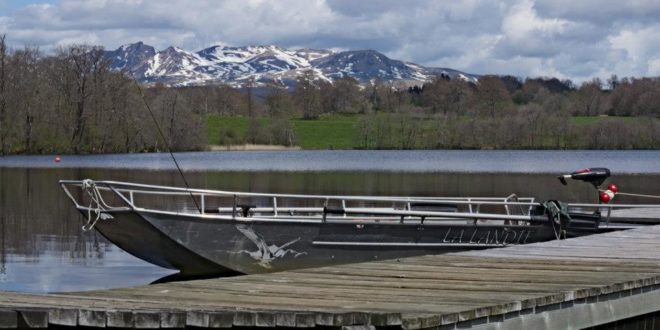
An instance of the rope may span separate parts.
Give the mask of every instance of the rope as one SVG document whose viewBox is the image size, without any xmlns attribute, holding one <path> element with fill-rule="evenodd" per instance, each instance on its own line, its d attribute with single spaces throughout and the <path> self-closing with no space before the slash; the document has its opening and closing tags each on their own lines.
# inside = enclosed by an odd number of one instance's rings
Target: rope
<svg viewBox="0 0 660 330">
<path fill-rule="evenodd" d="M 637 194 L 633 193 L 628 193 L 618 192 L 614 195 L 621 195 L 635 197 L 649 198 L 660 199 L 660 196 L 656 195 Z"/>
<path fill-rule="evenodd" d="M 88 207 L 87 222 L 82 226 L 82 230 L 86 232 L 92 230 L 96 223 L 101 219 L 102 201 L 101 193 L 93 180 L 89 179 L 82 180 L 82 189 L 86 192 L 90 199 L 90 203 Z M 95 214 L 95 218 L 93 220 L 92 209 Z"/>
<path fill-rule="evenodd" d="M 565 227 L 567 225 L 562 222 L 562 217 L 566 217 L 568 221 L 570 221 L 570 217 L 567 212 L 565 204 L 561 203 L 557 201 L 548 201 L 543 203 L 543 207 L 544 206 L 548 214 L 555 236 L 557 240 L 566 239 L 566 232 Z"/>
</svg>

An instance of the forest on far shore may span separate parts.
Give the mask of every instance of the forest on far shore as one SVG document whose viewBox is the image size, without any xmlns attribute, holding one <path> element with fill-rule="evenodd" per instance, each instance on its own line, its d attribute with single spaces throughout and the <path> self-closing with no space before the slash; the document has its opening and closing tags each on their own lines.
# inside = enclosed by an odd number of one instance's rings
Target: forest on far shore
<svg viewBox="0 0 660 330">
<path fill-rule="evenodd" d="M 9 49 L 0 35 L 0 154 L 81 153 L 123 153 L 167 150 L 167 144 L 175 151 L 204 150 L 210 145 L 260 144 L 317 146 L 324 147 L 324 143 L 312 144 L 304 139 L 324 140 L 324 136 L 310 131 L 338 134 L 346 142 L 335 147 L 364 149 L 660 149 L 660 80 L 656 78 L 620 78 L 613 76 L 606 81 L 596 79 L 578 85 L 553 78 L 518 78 L 510 76 L 482 76 L 477 84 L 441 75 L 420 86 L 405 86 L 398 82 L 376 81 L 364 87 L 348 76 L 330 83 L 315 78 L 313 72 L 305 72 L 298 77 L 295 90 L 276 85 L 264 86 L 248 80 L 241 89 L 225 85 L 180 87 L 157 85 L 139 87 L 133 79 L 111 69 L 101 47 L 82 45 L 63 47 L 48 56 L 35 48 Z M 322 129 L 328 118 L 342 118 L 342 123 L 352 129 Z M 161 139 L 145 103 L 149 106 L 165 137 Z"/>
</svg>

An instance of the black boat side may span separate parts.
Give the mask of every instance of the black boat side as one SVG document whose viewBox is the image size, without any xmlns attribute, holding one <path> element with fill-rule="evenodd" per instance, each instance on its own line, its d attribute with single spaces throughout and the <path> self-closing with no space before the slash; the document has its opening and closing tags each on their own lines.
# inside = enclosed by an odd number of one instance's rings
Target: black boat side
<svg viewBox="0 0 660 330">
<path fill-rule="evenodd" d="M 241 274 L 253 274 L 375 260 L 391 259 L 411 256 L 443 253 L 529 243 L 555 239 L 555 234 L 545 221 L 530 225 L 506 225 L 464 220 L 449 223 L 437 221 L 399 223 L 395 221 L 292 221 L 282 222 L 276 221 L 211 219 L 190 215 L 175 215 L 152 212 L 119 211 L 106 213 L 111 216 L 97 222 L 94 227 L 116 245 L 137 257 L 153 264 L 172 269 L 177 269 L 187 275 L 206 275 L 231 276 Z"/>
<path fill-rule="evenodd" d="M 182 275 L 190 276 L 205 275 L 229 276 L 242 275 L 240 273 L 213 262 L 191 251 L 168 236 L 145 220 L 138 214 L 130 210 L 121 210 L 110 212 L 105 212 L 105 217 L 94 225 L 95 229 L 111 242 L 125 251 L 134 256 L 157 266 L 180 271 Z M 87 217 L 87 211 L 80 210 L 83 215 Z"/>
</svg>

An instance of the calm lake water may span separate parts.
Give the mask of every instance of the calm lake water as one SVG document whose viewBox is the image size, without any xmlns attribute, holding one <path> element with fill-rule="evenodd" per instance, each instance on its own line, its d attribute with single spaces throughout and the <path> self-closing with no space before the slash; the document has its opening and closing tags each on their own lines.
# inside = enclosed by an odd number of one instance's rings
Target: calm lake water
<svg viewBox="0 0 660 330">
<path fill-rule="evenodd" d="M 556 180 L 555 175 L 586 167 L 606 166 L 612 169 L 614 176 L 610 181 L 617 183 L 622 191 L 652 194 L 660 193 L 660 152 L 654 151 L 323 151 L 229 152 L 181 153 L 176 155 L 192 187 L 261 192 L 373 195 L 462 196 L 506 196 L 514 192 L 521 196 L 533 196 L 541 200 L 554 199 L 569 201 L 595 201 L 596 195 L 588 185 L 579 183 L 563 186 Z M 55 164 L 53 156 L 22 156 L 0 157 L 0 290 L 31 292 L 77 291 L 147 284 L 176 272 L 147 264 L 125 253 L 94 232 L 82 232 L 81 227 L 83 219 L 58 187 L 57 180 L 86 178 L 129 181 L 165 185 L 184 186 L 168 154 L 138 154 L 134 155 L 62 156 L 61 162 Z"/>
<path fill-rule="evenodd" d="M 290 172 L 313 171 L 394 171 L 417 172 L 470 172 L 503 173 L 550 173 L 565 172 L 596 165 L 609 168 L 616 173 L 660 173 L 660 151 L 522 151 L 495 150 L 489 151 L 434 150 L 428 151 L 373 151 L 339 150 L 337 151 L 264 151 L 232 152 L 195 152 L 174 154 L 181 167 L 189 171 L 281 171 Z M 61 156 L 61 163 L 54 164 L 54 156 L 22 156 L 0 157 L 0 167 L 49 168 L 92 168 L 174 170 L 175 167 L 169 154 L 165 153 L 150 153 L 152 154 L 68 155 Z"/>
</svg>

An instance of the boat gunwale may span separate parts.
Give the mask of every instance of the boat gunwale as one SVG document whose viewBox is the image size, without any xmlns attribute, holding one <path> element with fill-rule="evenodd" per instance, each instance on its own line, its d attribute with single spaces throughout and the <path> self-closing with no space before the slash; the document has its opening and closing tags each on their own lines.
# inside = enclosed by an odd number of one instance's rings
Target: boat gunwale
<svg viewBox="0 0 660 330">
<path fill-rule="evenodd" d="M 210 195 L 224 197 L 271 197 L 286 198 L 309 199 L 325 199 L 355 201 L 394 202 L 422 202 L 439 203 L 448 202 L 460 204 L 505 205 L 536 206 L 541 205 L 541 203 L 535 202 L 533 197 L 518 197 L 519 200 L 528 200 L 531 202 L 501 202 L 508 197 L 425 197 L 413 196 L 409 197 L 401 196 L 367 196 L 345 195 L 319 195 L 297 194 L 261 193 L 231 191 L 190 188 L 185 188 L 124 182 L 102 180 L 104 181 L 94 181 L 95 184 L 107 185 L 109 190 L 111 186 L 118 191 L 135 191 L 135 189 L 119 189 L 113 186 L 132 186 L 140 188 L 145 188 L 151 190 L 141 190 L 140 193 L 149 194 L 172 195 L 183 195 L 187 194 L 202 195 Z M 59 185 L 81 185 L 84 180 L 60 180 Z M 156 191 L 158 190 L 164 190 L 170 192 Z"/>
<path fill-rule="evenodd" d="M 544 205 L 529 197 L 519 198 L 513 194 L 506 198 L 498 197 L 401 197 L 345 196 L 284 194 L 246 193 L 215 190 L 182 188 L 115 181 L 94 181 L 88 180 L 59 180 L 60 185 L 78 209 L 90 212 L 130 210 L 165 215 L 192 217 L 200 219 L 219 220 L 232 220 L 245 223 L 263 222 L 320 223 L 330 222 L 337 223 L 344 221 L 351 223 L 388 224 L 399 223 L 403 225 L 417 224 L 424 225 L 425 220 L 427 225 L 446 225 L 451 221 L 473 220 L 475 226 L 478 220 L 513 221 L 521 221 L 526 225 L 543 220 L 547 223 L 548 217 L 531 215 L 532 207 Z M 133 194 L 189 196 L 193 199 L 196 194 L 200 198 L 202 207 L 192 212 L 161 210 L 136 206 Z M 67 188 L 70 186 L 79 187 L 83 192 L 90 183 L 97 190 L 111 191 L 128 205 L 120 207 L 110 206 L 99 196 L 99 204 L 95 208 L 82 206 Z M 303 208 L 277 207 L 277 198 L 288 199 L 311 199 L 325 201 L 325 205 L 331 200 L 342 201 L 341 217 L 328 216 L 325 207 Z M 272 212 L 273 216 L 241 216 L 236 204 L 237 197 L 268 197 L 273 199 L 273 207 L 253 208 L 253 212 Z M 214 212 L 204 212 L 204 199 L 206 197 L 234 197 L 234 205 L 229 215 L 222 215 L 219 208 Z M 598 210 L 606 208 L 608 215 L 613 208 L 640 208 L 645 207 L 658 208 L 660 205 L 632 204 L 596 204 L 574 203 L 568 204 L 569 208 L 594 208 Z M 412 203 L 423 203 L 427 206 L 441 206 L 446 203 L 459 204 L 466 204 L 470 207 L 468 212 L 417 210 L 411 208 Z M 407 205 L 407 209 L 367 207 L 346 208 L 346 201 L 358 201 L 400 203 Z M 504 206 L 506 213 L 479 213 L 480 205 L 495 205 Z M 522 215 L 514 215 L 509 212 L 508 206 L 527 206 Z M 287 218 L 284 214 L 292 211 L 304 213 L 295 218 Z M 384 216 L 399 217 L 399 219 L 383 219 Z M 348 214 L 363 215 L 359 216 L 347 217 Z M 520 202 L 521 198 L 532 202 Z M 507 226 L 504 222 L 499 226 Z M 508 201 L 514 197 L 515 201 Z M 477 208 L 475 213 L 473 204 Z"/>
<path fill-rule="evenodd" d="M 391 217 L 386 219 L 380 218 L 369 219 L 361 218 L 328 217 L 325 221 L 321 216 L 301 216 L 297 218 L 269 217 L 248 217 L 225 215 L 220 215 L 209 213 L 194 213 L 167 211 L 163 211 L 154 209 L 141 208 L 115 207 L 117 208 L 105 209 L 101 212 L 107 213 L 120 212 L 131 212 L 173 216 L 197 219 L 201 221 L 208 220 L 217 220 L 241 223 L 287 223 L 334 224 L 356 224 L 393 225 L 408 226 L 413 225 L 436 226 L 462 226 L 469 227 L 482 226 L 505 227 L 528 227 L 528 225 L 481 223 L 468 222 L 471 218 L 448 218 L 444 219 L 430 218 L 426 218 L 423 222 L 418 219 L 412 218 L 408 218 L 401 222 L 399 218 L 395 218 Z M 78 205 L 76 209 L 86 212 L 90 211 L 94 212 L 97 208 L 91 208 L 86 206 Z M 480 219 L 473 220 L 484 220 L 503 221 L 508 220 L 519 221 L 527 223 L 529 219 L 524 220 L 506 219 Z M 465 221 L 465 223 L 455 223 L 455 221 Z M 483 214 L 474 214 L 476 217 Z"/>
<path fill-rule="evenodd" d="M 318 195 L 296 194 L 260 193 L 190 188 L 185 188 L 168 186 L 143 184 L 109 180 L 100 180 L 93 183 L 106 185 L 109 187 L 98 187 L 101 189 L 108 189 L 112 190 L 111 186 L 115 185 L 124 186 L 131 186 L 150 189 L 137 191 L 144 194 L 173 195 L 209 195 L 221 197 L 266 197 L 312 199 L 324 199 L 354 201 L 364 201 L 383 202 L 436 203 L 440 204 L 446 202 L 469 205 L 501 205 L 524 206 L 542 206 L 542 202 L 536 202 L 534 197 L 517 197 L 518 200 L 530 200 L 527 202 L 501 201 L 507 199 L 507 197 L 436 197 L 412 196 L 408 197 L 402 196 L 369 196 L 347 195 Z M 625 208 L 660 208 L 660 204 L 606 204 L 584 203 L 566 203 L 570 207 Z M 63 186 L 68 185 L 82 185 L 84 180 L 59 180 L 59 184 Z M 121 189 L 113 188 L 117 191 L 124 192 L 136 191 L 133 189 Z M 158 190 L 165 190 L 171 192 L 156 191 Z"/>
</svg>

